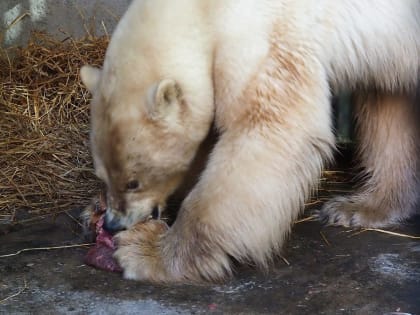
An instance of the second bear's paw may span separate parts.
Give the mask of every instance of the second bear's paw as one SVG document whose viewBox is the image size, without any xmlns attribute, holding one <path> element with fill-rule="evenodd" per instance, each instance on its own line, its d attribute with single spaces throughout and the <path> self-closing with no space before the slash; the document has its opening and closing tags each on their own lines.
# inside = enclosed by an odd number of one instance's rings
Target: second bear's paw
<svg viewBox="0 0 420 315">
<path fill-rule="evenodd" d="M 375 228 L 384 227 L 390 225 L 390 221 L 387 209 L 382 206 L 374 206 L 367 202 L 368 198 L 364 199 L 357 196 L 349 197 L 336 197 L 326 203 L 315 215 L 319 221 L 325 224 L 337 226 Z"/>
<path fill-rule="evenodd" d="M 163 264 L 162 255 L 159 244 L 160 239 L 168 229 L 166 223 L 160 220 L 150 220 L 143 223 L 139 223 L 128 230 L 118 233 L 115 237 L 118 248 L 114 254 L 114 256 L 123 270 L 123 274 L 126 279 L 150 281 L 155 282 L 166 282 L 168 277 Z"/>
</svg>

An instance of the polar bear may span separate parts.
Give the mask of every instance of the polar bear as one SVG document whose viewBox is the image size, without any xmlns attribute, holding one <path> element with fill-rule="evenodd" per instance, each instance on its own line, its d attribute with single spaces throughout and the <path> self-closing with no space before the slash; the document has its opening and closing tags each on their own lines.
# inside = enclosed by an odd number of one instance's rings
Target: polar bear
<svg viewBox="0 0 420 315">
<path fill-rule="evenodd" d="M 81 78 L 93 95 L 91 107 L 91 142 L 96 174 L 106 183 L 108 195 L 105 225 L 109 230 L 120 231 L 116 236 L 119 245 L 115 255 L 123 269 L 125 278 L 158 282 L 219 281 L 232 274 L 232 260 L 264 267 L 280 249 L 294 221 L 317 182 L 324 164 L 331 159 L 335 144 L 330 107 L 331 90 L 350 89 L 356 92 L 355 107 L 360 146 L 359 150 L 366 183 L 352 196 L 334 198 L 320 212 L 320 217 L 331 224 L 378 227 L 396 223 L 408 217 L 415 209 L 418 193 L 418 113 L 417 109 L 420 61 L 420 0 L 339 0 L 308 1 L 304 0 L 134 0 L 113 34 L 102 69 L 85 66 L 81 69 Z M 157 216 L 164 209 L 166 199 L 183 181 L 200 145 L 213 124 L 218 131 L 219 138 L 198 181 L 183 202 L 175 222 L 169 229 L 161 220 L 149 220 L 150 215 Z"/>
</svg>

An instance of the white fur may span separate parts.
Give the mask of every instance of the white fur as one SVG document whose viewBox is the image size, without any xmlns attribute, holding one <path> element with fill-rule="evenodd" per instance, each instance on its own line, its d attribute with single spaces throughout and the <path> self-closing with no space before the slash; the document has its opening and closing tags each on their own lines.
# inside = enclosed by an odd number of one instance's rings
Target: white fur
<svg viewBox="0 0 420 315">
<path fill-rule="evenodd" d="M 138 240 L 138 246 L 121 246 L 116 255 L 129 278 L 162 281 L 208 279 L 218 279 L 231 272 L 228 254 L 242 261 L 252 261 L 263 266 L 280 247 L 291 226 L 316 183 L 325 161 L 331 158 L 334 141 L 329 100 L 331 88 L 372 88 L 391 93 L 415 90 L 419 80 L 420 58 L 420 0 L 241 0 L 135 0 L 119 24 L 110 43 L 98 87 L 93 88 L 92 121 L 93 156 L 102 173 L 107 172 L 101 149 L 107 146 L 107 136 L 100 136 L 110 128 L 101 117 L 102 112 L 109 112 L 111 124 L 123 127 L 127 139 L 136 139 L 122 150 L 135 159 L 122 166 L 134 173 L 148 161 L 148 172 L 164 178 L 158 167 L 169 171 L 168 165 L 183 171 L 214 122 L 221 135 L 200 180 L 185 201 L 175 224 L 152 249 Z M 134 134 L 129 118 L 144 121 L 150 101 L 150 89 L 166 79 L 178 83 L 183 94 L 173 118 L 178 123 L 165 125 L 166 134 L 158 139 L 146 123 Z M 147 214 L 148 208 L 143 206 L 129 219 L 121 219 L 128 227 Z M 160 269 L 148 266 L 147 258 L 150 251 L 161 260 Z M 88 70 L 81 74 L 88 87 L 96 86 Z M 138 238 L 127 231 L 121 238 L 127 243 Z M 142 203 L 142 196 L 131 202 L 131 210 Z M 110 187 L 114 184 L 107 174 L 102 174 Z M 164 198 L 173 190 L 167 189 L 158 196 Z M 155 275 L 152 270 L 166 270 L 164 275 Z M 132 233 L 142 234 L 140 227 Z M 136 268 L 136 259 L 143 264 Z"/>
<path fill-rule="evenodd" d="M 160 78 L 173 78 L 181 83 L 196 111 L 202 111 L 204 117 L 208 117 L 213 104 L 213 92 L 217 94 L 215 100 L 220 106 L 231 103 L 242 92 L 242 88 L 257 69 L 268 50 L 273 27 L 277 24 L 285 31 L 285 45 L 292 45 L 293 49 L 303 49 L 322 63 L 327 71 L 329 79 L 336 87 L 347 87 L 358 82 L 376 83 L 380 86 L 389 89 L 415 85 L 418 75 L 413 69 L 419 69 L 420 2 L 416 0 L 391 1 L 387 0 L 362 1 L 350 0 L 329 0 L 311 1 L 305 0 L 246 0 L 242 1 L 226 0 L 201 1 L 195 0 L 168 1 L 162 0 L 135 0 L 132 4 L 113 35 L 104 66 L 105 73 L 102 84 L 119 96 L 119 90 L 126 90 L 128 86 L 149 86 Z M 119 80 L 110 88 L 109 78 L 114 71 Z M 214 67 L 221 72 L 223 78 L 211 78 Z M 280 46 L 283 39 L 279 38 Z"/>
</svg>

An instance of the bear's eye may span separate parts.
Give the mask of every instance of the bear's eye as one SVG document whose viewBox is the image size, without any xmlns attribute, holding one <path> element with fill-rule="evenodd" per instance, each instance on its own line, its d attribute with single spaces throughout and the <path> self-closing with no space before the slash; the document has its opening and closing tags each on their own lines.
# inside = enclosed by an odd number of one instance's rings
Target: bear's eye
<svg viewBox="0 0 420 315">
<path fill-rule="evenodd" d="M 135 190 L 139 189 L 140 185 L 138 181 L 139 180 L 132 180 L 127 183 L 126 188 L 128 190 Z"/>
</svg>

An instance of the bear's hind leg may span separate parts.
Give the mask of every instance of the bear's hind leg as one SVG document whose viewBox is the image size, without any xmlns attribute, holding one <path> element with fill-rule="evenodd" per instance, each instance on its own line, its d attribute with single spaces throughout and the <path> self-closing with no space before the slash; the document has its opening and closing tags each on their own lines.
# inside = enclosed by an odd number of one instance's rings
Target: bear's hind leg
<svg viewBox="0 0 420 315">
<path fill-rule="evenodd" d="M 359 145 L 358 152 L 366 181 L 355 194 L 345 197 L 337 197 L 327 203 L 319 213 L 320 220 L 335 225 L 373 227 L 373 228 L 382 227 L 398 223 L 410 216 L 414 209 L 418 198 L 417 194 L 418 148 L 418 131 L 417 112 L 414 99 L 405 95 L 379 95 L 372 94 L 356 97 L 356 119 Z"/>
</svg>

